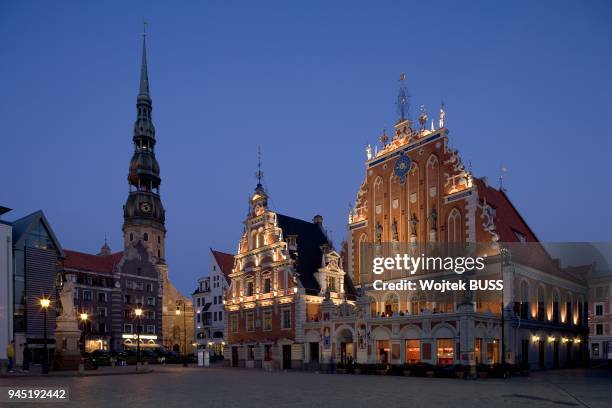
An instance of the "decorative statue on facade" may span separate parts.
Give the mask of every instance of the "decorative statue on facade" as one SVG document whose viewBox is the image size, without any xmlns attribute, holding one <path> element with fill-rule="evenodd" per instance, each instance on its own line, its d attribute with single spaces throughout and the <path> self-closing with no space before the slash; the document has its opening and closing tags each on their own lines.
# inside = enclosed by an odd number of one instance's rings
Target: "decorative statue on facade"
<svg viewBox="0 0 612 408">
<path fill-rule="evenodd" d="M 370 144 L 369 143 L 366 147 L 366 154 L 367 160 L 370 160 L 372 157 L 372 149 Z"/>
<path fill-rule="evenodd" d="M 417 226 L 419 222 L 419 221 L 415 213 L 413 213 L 410 219 L 411 229 L 411 236 L 416 237 L 417 235 Z"/>
<path fill-rule="evenodd" d="M 437 231 L 437 220 L 438 216 L 437 211 L 435 207 L 433 207 L 431 213 L 430 211 L 429 218 L 430 230 L 433 231 Z"/>
<path fill-rule="evenodd" d="M 445 116 L 446 114 L 444 108 L 444 103 L 442 103 L 440 109 L 440 115 L 439 124 L 439 128 L 443 128 L 444 126 L 445 120 Z"/>
<path fill-rule="evenodd" d="M 381 224 L 379 223 L 377 223 L 376 228 L 376 243 L 380 244 L 382 241 L 383 228 Z"/>
<path fill-rule="evenodd" d="M 397 223 L 396 219 L 394 217 L 392 224 L 392 238 L 394 242 L 398 242 L 399 240 L 398 230 Z"/>
<path fill-rule="evenodd" d="M 420 106 L 420 111 L 419 118 L 418 118 L 421 130 L 425 129 L 425 126 L 427 122 L 428 118 L 424 104 Z"/>
</svg>

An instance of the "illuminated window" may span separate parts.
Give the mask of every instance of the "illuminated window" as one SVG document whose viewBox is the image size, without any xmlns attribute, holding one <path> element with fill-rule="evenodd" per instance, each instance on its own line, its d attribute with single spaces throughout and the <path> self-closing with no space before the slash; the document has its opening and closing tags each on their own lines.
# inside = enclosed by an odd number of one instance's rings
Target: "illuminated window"
<svg viewBox="0 0 612 408">
<path fill-rule="evenodd" d="M 454 356 L 453 341 L 452 339 L 437 339 L 437 356 L 438 364 L 445 365 L 449 365 L 453 363 Z"/>
<path fill-rule="evenodd" d="M 264 312 L 263 321 L 263 329 L 264 331 L 268 331 L 272 330 L 272 312 L 270 311 L 266 311 Z"/>
<path fill-rule="evenodd" d="M 406 363 L 415 363 L 420 361 L 420 340 L 416 339 L 406 340 L 406 348 L 405 352 L 406 358 Z"/>
<path fill-rule="evenodd" d="M 475 354 L 475 358 L 476 364 L 480 364 L 481 360 L 482 346 L 482 338 L 475 338 L 474 350 Z"/>
</svg>

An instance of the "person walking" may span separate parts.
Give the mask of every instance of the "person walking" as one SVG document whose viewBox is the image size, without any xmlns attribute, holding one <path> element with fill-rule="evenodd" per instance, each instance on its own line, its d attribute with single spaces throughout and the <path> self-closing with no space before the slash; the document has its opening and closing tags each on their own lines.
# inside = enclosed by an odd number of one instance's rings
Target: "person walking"
<svg viewBox="0 0 612 408">
<path fill-rule="evenodd" d="M 14 372 L 13 368 L 13 364 L 15 353 L 14 340 L 11 340 L 7 347 L 8 367 L 9 374 Z"/>
<path fill-rule="evenodd" d="M 22 370 L 25 372 L 29 372 L 29 369 L 32 358 L 32 352 L 27 343 L 24 345 L 23 354 L 23 359 Z"/>
</svg>

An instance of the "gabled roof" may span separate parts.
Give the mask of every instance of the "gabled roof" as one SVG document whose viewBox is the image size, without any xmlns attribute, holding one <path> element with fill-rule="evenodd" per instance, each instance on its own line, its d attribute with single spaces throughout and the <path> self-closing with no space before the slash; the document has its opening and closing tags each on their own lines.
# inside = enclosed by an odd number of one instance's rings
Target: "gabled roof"
<svg viewBox="0 0 612 408">
<path fill-rule="evenodd" d="M 329 240 L 320 226 L 314 223 L 287 216 L 281 214 L 277 214 L 278 225 L 282 230 L 285 240 L 288 236 L 297 235 L 297 256 L 296 269 L 299 275 L 300 280 L 307 293 L 315 294 L 319 294 L 320 288 L 314 274 L 321 267 L 323 253 L 321 247 L 326 244 L 330 244 Z M 345 274 L 345 288 L 348 295 L 354 295 L 354 288 L 349 276 Z"/>
<path fill-rule="evenodd" d="M 218 265 L 228 281 L 229 281 L 229 275 L 232 271 L 234 263 L 234 255 L 215 250 L 210 248 L 212 254 Z"/>
<path fill-rule="evenodd" d="M 514 206 L 505 192 L 494 188 L 487 185 L 482 178 L 474 178 L 476 184 L 480 200 L 484 200 L 495 209 L 496 213 L 495 220 L 496 231 L 499 236 L 500 242 L 520 242 L 516 234 L 517 232 L 523 235 L 527 242 L 538 242 L 539 240 Z"/>
<path fill-rule="evenodd" d="M 65 250 L 64 268 L 106 274 L 112 274 L 115 266 L 121 259 L 123 255 L 123 252 L 118 252 L 108 255 L 96 255 L 69 250 Z"/>
<path fill-rule="evenodd" d="M 65 257 L 64 252 L 59 242 L 42 210 L 40 210 L 12 222 L 12 235 L 13 245 L 16 246 L 20 245 L 22 241 L 37 223 L 40 222 L 44 225 L 60 256 L 61 257 Z"/>
</svg>

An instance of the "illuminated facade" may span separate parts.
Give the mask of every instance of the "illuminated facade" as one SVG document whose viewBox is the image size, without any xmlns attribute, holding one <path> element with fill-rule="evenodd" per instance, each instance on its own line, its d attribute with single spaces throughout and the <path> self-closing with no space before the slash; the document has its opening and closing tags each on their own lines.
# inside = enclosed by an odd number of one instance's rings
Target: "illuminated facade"
<svg viewBox="0 0 612 408">
<path fill-rule="evenodd" d="M 230 284 L 225 296 L 225 336 L 226 340 L 225 359 L 231 366 L 274 368 L 304 368 L 304 362 L 328 353 L 331 349 L 318 341 L 312 348 L 305 347 L 305 327 L 308 321 L 317 321 L 321 318 L 331 319 L 329 311 L 336 305 L 354 303 L 345 299 L 355 297 L 352 285 L 342 269 L 340 256 L 332 247 L 323 228 L 321 216 L 315 216 L 312 223 L 276 213 L 268 208 L 268 196 L 260 182 L 249 200 L 249 211 L 230 276 Z"/>
<path fill-rule="evenodd" d="M 369 317 L 363 322 L 336 324 L 336 332 L 346 333 L 340 336 L 358 343 L 360 326 L 367 335 L 369 341 L 357 355 L 358 361 L 394 364 L 419 361 L 435 364 L 461 363 L 469 365 L 501 362 L 504 348 L 506 362 L 528 364 L 532 367 L 562 366 L 585 359 L 586 319 L 586 276 L 563 270 L 548 256 L 529 227 L 512 204 L 503 188 L 496 189 L 490 186 L 485 178 L 477 178 L 465 167 L 457 150 L 451 146 L 445 121 L 446 112 L 441 105 L 437 126 L 431 120 L 431 127 L 423 107 L 418 118 L 418 129 L 402 114 L 390 137 L 383 133 L 380 147 L 367 146 L 364 179 L 349 215 L 346 249 L 347 272 L 369 300 L 361 312 Z M 372 275 L 360 265 L 364 244 L 403 243 L 438 246 L 472 246 L 488 258 L 486 270 L 494 280 L 504 275 L 504 319 L 501 318 L 501 292 L 486 300 L 474 293 L 466 301 L 459 292 L 444 296 L 422 291 L 372 291 Z M 530 249 L 521 248 L 517 243 L 523 244 Z"/>
<path fill-rule="evenodd" d="M 536 368 L 568 366 L 585 360 L 587 331 L 586 276 L 560 267 L 547 253 L 509 199 L 504 189 L 491 187 L 485 178 L 477 178 L 463 164 L 458 151 L 451 146 L 445 121 L 446 111 L 441 107 L 437 127 L 421 109 L 417 129 L 405 115 L 406 92 L 401 88 L 399 101 L 401 116 L 389 137 L 383 132 L 380 146 L 366 148 L 365 175 L 349 217 L 343 267 L 338 254 L 312 237 L 294 235 L 284 224 L 284 217 L 269 210 L 265 191 L 259 184 L 253 196 L 226 297 L 226 336 L 231 344 L 226 355 L 233 365 L 282 367 L 318 368 L 332 363 L 354 361 L 364 364 L 398 365 L 419 362 L 444 365 L 459 364 L 474 366 L 479 364 L 520 363 Z M 482 278 L 504 279 L 504 292 L 450 292 L 373 290 L 371 269 L 360 267 L 366 245 L 381 248 L 386 245 L 438 246 L 471 248 L 487 259 Z M 303 265 L 305 252 L 299 248 L 305 244 L 322 248 L 319 263 L 326 270 L 318 275 L 313 267 L 305 274 L 295 270 L 295 265 Z M 383 275 L 377 278 L 393 283 L 392 275 Z M 311 287 L 306 284 L 311 275 L 317 283 Z"/>
</svg>

